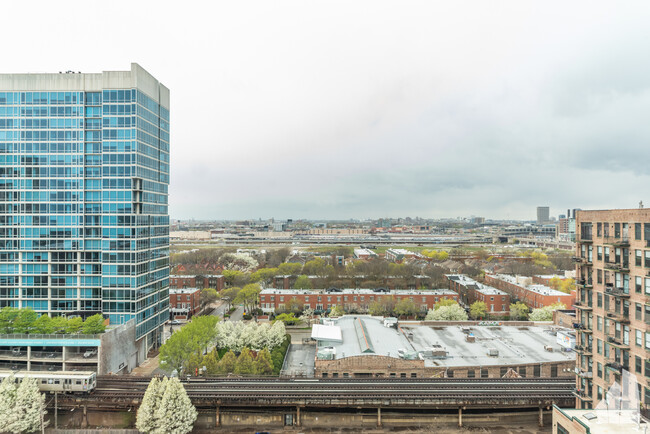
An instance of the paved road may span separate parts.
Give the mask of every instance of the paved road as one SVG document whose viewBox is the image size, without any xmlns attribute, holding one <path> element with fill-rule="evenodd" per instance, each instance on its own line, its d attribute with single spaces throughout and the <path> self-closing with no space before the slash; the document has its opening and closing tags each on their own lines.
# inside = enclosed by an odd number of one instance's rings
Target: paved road
<svg viewBox="0 0 650 434">
<path fill-rule="evenodd" d="M 234 321 L 239 321 L 243 320 L 243 316 L 244 308 L 240 306 L 238 306 L 235 311 L 231 314 L 229 319 L 227 320 Z"/>
</svg>

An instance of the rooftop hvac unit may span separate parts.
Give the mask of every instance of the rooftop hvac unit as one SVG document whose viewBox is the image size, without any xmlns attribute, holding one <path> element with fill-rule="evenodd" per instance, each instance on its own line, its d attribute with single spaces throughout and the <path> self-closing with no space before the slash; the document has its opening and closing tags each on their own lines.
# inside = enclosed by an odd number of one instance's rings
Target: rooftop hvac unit
<svg viewBox="0 0 650 434">
<path fill-rule="evenodd" d="M 498 349 L 494 348 L 488 348 L 487 351 L 487 355 L 489 356 L 496 357 L 500 354 L 499 353 Z"/>
</svg>

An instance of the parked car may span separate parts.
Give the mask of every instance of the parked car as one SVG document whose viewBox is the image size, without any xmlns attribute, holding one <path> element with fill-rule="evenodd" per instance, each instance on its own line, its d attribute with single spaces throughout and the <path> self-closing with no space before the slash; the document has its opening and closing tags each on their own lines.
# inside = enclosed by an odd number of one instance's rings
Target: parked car
<svg viewBox="0 0 650 434">
<path fill-rule="evenodd" d="M 182 323 L 178 320 L 172 320 L 170 324 L 173 325 L 179 325 Z"/>
<path fill-rule="evenodd" d="M 97 355 L 97 349 L 90 349 L 92 350 L 87 350 L 83 355 L 84 358 L 89 358 L 94 356 Z"/>
</svg>

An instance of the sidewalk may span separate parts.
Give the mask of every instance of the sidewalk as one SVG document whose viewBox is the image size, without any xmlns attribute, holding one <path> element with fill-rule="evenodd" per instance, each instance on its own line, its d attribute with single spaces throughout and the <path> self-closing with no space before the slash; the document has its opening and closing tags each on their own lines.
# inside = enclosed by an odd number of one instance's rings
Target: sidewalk
<svg viewBox="0 0 650 434">
<path fill-rule="evenodd" d="M 128 375 L 135 376 L 152 376 L 155 370 L 159 368 L 159 354 L 154 357 L 147 359 L 139 366 L 132 370 L 132 372 Z"/>
</svg>

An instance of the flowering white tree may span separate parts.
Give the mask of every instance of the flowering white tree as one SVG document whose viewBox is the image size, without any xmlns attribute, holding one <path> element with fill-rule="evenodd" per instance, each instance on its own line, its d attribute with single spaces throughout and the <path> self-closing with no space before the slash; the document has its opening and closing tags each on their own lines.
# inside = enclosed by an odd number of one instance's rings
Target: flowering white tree
<svg viewBox="0 0 650 434">
<path fill-rule="evenodd" d="M 155 432 L 159 424 L 155 412 L 156 408 L 159 406 L 164 388 L 163 384 L 166 379 L 166 377 L 162 382 L 156 378 L 153 378 L 150 383 L 144 395 L 137 412 L 136 427 L 140 432 L 149 433 Z"/>
<path fill-rule="evenodd" d="M 191 431 L 198 414 L 182 384 L 178 378 L 171 378 L 164 382 L 164 391 L 158 407 L 155 411 L 156 418 L 159 422 L 158 432 L 162 433 L 177 434 L 185 434 Z"/>
<path fill-rule="evenodd" d="M 285 324 L 280 321 L 275 322 L 272 327 L 267 324 L 247 323 L 235 322 L 224 321 L 217 324 L 217 348 L 229 348 L 235 352 L 240 352 L 243 348 L 247 347 L 256 351 L 266 348 L 270 350 L 280 345 L 284 340 L 286 333 Z"/>
<path fill-rule="evenodd" d="M 28 377 L 23 379 L 17 384 L 13 376 L 4 379 L 0 386 L 0 432 L 18 433 L 31 432 L 36 431 L 41 429 L 42 417 L 44 410 L 44 404 L 45 396 L 41 394 L 38 388 L 38 384 L 36 380 Z"/>
<path fill-rule="evenodd" d="M 246 254 L 242 253 L 227 253 L 221 256 L 220 261 L 223 265 L 225 269 L 231 270 L 235 270 L 244 272 L 248 272 L 258 267 L 259 264 L 257 260 Z"/>
<path fill-rule="evenodd" d="M 429 310 L 426 316 L 425 320 L 442 321 L 465 321 L 468 319 L 468 315 L 462 307 L 457 304 L 453 304 L 455 305 L 442 306 L 437 309 L 433 310 Z"/>
</svg>

